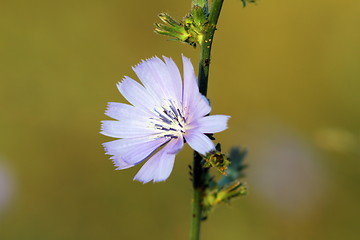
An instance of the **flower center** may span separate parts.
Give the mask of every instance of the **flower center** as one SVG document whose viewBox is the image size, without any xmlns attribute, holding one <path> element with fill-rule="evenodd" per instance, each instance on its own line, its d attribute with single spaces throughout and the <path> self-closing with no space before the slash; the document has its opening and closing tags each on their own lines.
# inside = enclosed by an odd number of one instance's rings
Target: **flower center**
<svg viewBox="0 0 360 240">
<path fill-rule="evenodd" d="M 161 133 L 162 137 L 177 138 L 181 135 L 185 133 L 186 125 L 186 120 L 182 108 L 180 108 L 178 104 L 172 100 L 169 99 L 164 101 L 161 107 L 155 107 L 154 111 L 158 117 L 156 118 L 151 118 L 152 127 L 161 130 L 162 134 Z"/>
</svg>

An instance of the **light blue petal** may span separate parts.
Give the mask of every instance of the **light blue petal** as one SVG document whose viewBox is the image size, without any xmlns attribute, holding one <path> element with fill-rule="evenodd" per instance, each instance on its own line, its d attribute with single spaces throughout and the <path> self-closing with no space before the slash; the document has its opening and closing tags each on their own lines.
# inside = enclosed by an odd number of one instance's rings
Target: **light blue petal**
<svg viewBox="0 0 360 240">
<path fill-rule="evenodd" d="M 161 101 L 164 99 L 168 99 L 175 100 L 180 103 L 181 90 L 182 86 L 180 74 L 175 64 L 171 64 L 172 60 L 167 59 L 168 63 L 164 63 L 159 57 L 155 57 L 142 62 L 133 68 L 138 77 L 148 91 L 152 93 L 152 95 L 157 96 L 158 100 Z"/>
<path fill-rule="evenodd" d="M 168 147 L 167 153 L 171 154 L 175 154 L 177 153 L 183 148 L 184 144 L 184 140 L 182 135 L 181 135 L 176 139 L 174 139 L 168 144 L 171 145 L 169 149 Z"/>
<path fill-rule="evenodd" d="M 121 157 L 126 163 L 131 164 L 137 164 L 139 163 L 151 155 L 155 151 L 164 144 L 169 141 L 168 139 L 164 138 L 159 138 L 152 141 L 147 142 L 142 144 L 137 147 L 135 147 L 123 154 Z"/>
<path fill-rule="evenodd" d="M 129 164 L 122 160 L 121 158 L 112 157 L 109 159 L 112 159 L 115 166 L 117 167 L 116 170 L 120 170 L 129 168 L 135 165 L 133 164 Z"/>
<path fill-rule="evenodd" d="M 158 133 L 159 130 L 152 128 L 147 126 L 146 122 L 127 120 L 129 121 L 120 121 L 104 120 L 106 121 L 102 121 L 102 129 L 101 134 L 111 137 L 118 138 L 131 138 L 142 137 L 152 135 Z"/>
<path fill-rule="evenodd" d="M 209 152 L 215 150 L 215 146 L 213 142 L 204 134 L 200 132 L 196 131 L 190 131 L 186 133 L 185 138 L 190 147 L 192 148 L 199 153 L 203 155 L 205 155 Z"/>
<path fill-rule="evenodd" d="M 200 120 L 197 120 L 198 127 L 196 130 L 203 133 L 215 133 L 223 131 L 227 129 L 227 123 L 230 117 L 231 116 L 221 115 L 210 115 L 212 116 L 208 116 L 198 119 Z"/>
<path fill-rule="evenodd" d="M 170 58 L 163 56 L 164 59 L 169 72 L 172 78 L 172 83 L 174 94 L 175 92 L 176 100 L 179 103 L 183 102 L 182 101 L 182 91 L 183 85 L 181 75 L 179 70 L 177 66 L 174 61 Z"/>
<path fill-rule="evenodd" d="M 152 181 L 157 182 L 165 181 L 170 175 L 172 171 L 174 163 L 175 158 L 175 154 L 170 153 L 180 149 L 178 149 L 179 145 L 179 141 L 182 139 L 173 139 L 162 149 L 159 151 L 146 162 L 139 171 L 133 179 L 145 183 Z"/>
<path fill-rule="evenodd" d="M 197 80 L 193 67 L 191 63 L 190 59 L 183 56 L 184 76 L 183 100 L 183 106 L 185 110 L 185 116 L 188 122 L 194 121 L 195 120 L 206 115 L 211 111 L 211 107 L 206 97 L 202 95 L 199 91 Z"/>
<path fill-rule="evenodd" d="M 139 171 L 134 178 L 134 180 L 135 180 L 145 183 L 152 181 L 156 182 L 165 181 L 169 176 L 172 170 L 174 162 L 175 156 L 175 154 L 166 154 L 163 150 L 162 152 L 161 150 L 157 153 L 146 162 Z"/>
<path fill-rule="evenodd" d="M 136 74 L 141 82 L 145 87 L 150 94 L 156 98 L 158 102 L 161 102 L 164 97 L 165 93 L 164 95 L 162 88 L 160 88 L 161 83 L 159 83 L 159 80 L 157 76 L 158 75 L 153 72 L 154 71 L 151 67 L 149 63 L 151 61 L 157 61 L 155 62 L 161 61 L 159 62 L 160 66 L 165 64 L 157 57 L 153 57 L 155 58 L 148 59 L 143 61 L 137 65 L 132 68 L 133 70 Z"/>
<path fill-rule="evenodd" d="M 156 139 L 151 139 L 150 140 L 148 136 L 144 137 L 138 138 L 130 138 L 120 139 L 104 143 L 103 144 L 105 150 L 108 155 L 122 155 L 134 148 L 137 148 L 143 144 L 145 144 L 148 142 L 153 141 Z"/>
<path fill-rule="evenodd" d="M 184 83 L 183 90 L 183 106 L 187 108 L 192 105 L 194 101 L 196 96 L 200 94 L 199 91 L 196 77 L 193 66 L 189 58 L 187 58 L 184 56 L 182 56 L 183 64 Z"/>
<path fill-rule="evenodd" d="M 117 86 L 120 92 L 131 104 L 140 109 L 151 114 L 153 114 L 152 110 L 153 110 L 156 103 L 154 97 L 150 95 L 148 91 L 140 84 L 134 80 L 128 77 L 125 77 L 122 82 L 118 83 L 118 85 Z"/>
<path fill-rule="evenodd" d="M 131 119 L 135 119 L 139 121 L 143 120 L 147 117 L 151 117 L 151 115 L 148 115 L 141 111 L 137 108 L 131 105 L 122 103 L 110 102 L 109 101 L 108 106 L 108 107 L 105 113 L 106 115 L 110 117 L 118 120 Z"/>
<path fill-rule="evenodd" d="M 187 120 L 190 125 L 192 121 L 195 121 L 205 116 L 210 113 L 211 109 L 211 107 L 207 98 L 199 93 L 192 99 L 194 99 L 192 103 L 188 108 Z"/>
<path fill-rule="evenodd" d="M 139 163 L 148 157 L 162 145 L 168 141 L 170 141 L 164 138 L 151 139 L 147 138 L 137 138 L 133 139 L 121 139 L 109 142 L 103 144 L 108 155 L 115 155 L 111 158 L 115 165 L 119 167 L 118 169 L 123 169 L 131 167 Z"/>
</svg>

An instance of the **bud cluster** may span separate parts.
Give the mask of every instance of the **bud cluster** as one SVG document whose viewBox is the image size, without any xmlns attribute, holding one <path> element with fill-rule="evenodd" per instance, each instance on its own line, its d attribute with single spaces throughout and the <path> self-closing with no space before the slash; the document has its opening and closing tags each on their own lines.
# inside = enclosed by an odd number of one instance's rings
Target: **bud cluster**
<svg viewBox="0 0 360 240">
<path fill-rule="evenodd" d="M 160 19 L 161 19 L 163 23 L 155 23 L 155 32 L 159 34 L 170 36 L 174 40 L 187 43 L 194 47 L 198 44 L 202 44 L 204 38 L 205 30 L 207 25 L 208 11 L 208 6 L 202 1 L 196 1 L 200 3 L 194 3 L 190 12 L 183 20 L 179 21 L 174 20 L 171 16 L 165 13 L 158 14 Z"/>
<path fill-rule="evenodd" d="M 219 171 L 222 175 L 227 175 L 226 172 L 227 169 L 230 162 L 227 158 L 226 155 L 221 152 L 221 148 L 220 144 L 217 144 L 216 149 L 216 151 L 214 151 L 206 155 L 203 159 L 204 160 L 203 165 L 204 168 L 214 168 Z"/>
<path fill-rule="evenodd" d="M 208 168 L 212 167 L 218 170 L 223 176 L 217 181 L 214 176 L 208 175 L 208 179 L 206 179 L 206 188 L 204 192 L 203 202 L 203 206 L 202 219 L 205 220 L 209 214 L 218 204 L 223 203 L 229 203 L 231 199 L 232 199 L 238 196 L 243 196 L 247 194 L 247 186 L 239 180 L 244 176 L 243 170 L 247 167 L 243 163 L 246 153 L 245 149 L 241 151 L 239 148 L 232 148 L 228 157 L 221 152 L 221 147 L 219 143 L 216 147 L 216 151 L 203 157 L 203 167 Z"/>
<path fill-rule="evenodd" d="M 205 36 L 206 30 L 210 27 L 216 28 L 216 26 L 208 26 L 210 25 L 208 20 L 209 16 L 209 10 L 208 1 L 204 0 L 192 0 L 192 7 L 189 13 L 185 16 L 183 20 L 178 21 L 174 20 L 171 16 L 165 13 L 159 14 L 159 18 L 164 23 L 155 23 L 155 32 L 159 34 L 168 36 L 172 38 L 171 40 L 187 43 L 194 47 L 203 43 Z M 241 0 L 244 7 L 249 3 L 256 3 L 256 0 Z"/>
</svg>

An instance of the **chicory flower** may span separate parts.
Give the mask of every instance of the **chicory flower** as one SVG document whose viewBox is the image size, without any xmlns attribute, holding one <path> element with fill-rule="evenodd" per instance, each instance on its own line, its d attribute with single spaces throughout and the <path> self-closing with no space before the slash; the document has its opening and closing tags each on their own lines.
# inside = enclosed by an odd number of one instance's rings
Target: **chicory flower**
<svg viewBox="0 0 360 240">
<path fill-rule="evenodd" d="M 117 86 L 121 94 L 127 99 L 130 104 L 110 102 L 105 114 L 116 120 L 107 120 L 102 122 L 102 134 L 119 139 L 104 144 L 106 153 L 110 155 L 117 169 L 126 169 L 148 159 L 133 179 L 145 183 L 150 181 L 157 182 L 166 180 L 172 171 L 176 154 L 183 148 L 184 142 L 200 154 L 204 155 L 215 150 L 215 144 L 204 134 L 210 134 L 220 132 L 226 129 L 229 116 L 221 115 L 206 116 L 211 112 L 211 107 L 206 97 L 200 93 L 193 67 L 189 59 L 183 56 L 183 81 L 178 68 L 171 58 L 164 57 L 164 61 L 157 57 L 150 58 L 132 68 L 140 80 L 142 84 L 126 76 Z"/>
</svg>

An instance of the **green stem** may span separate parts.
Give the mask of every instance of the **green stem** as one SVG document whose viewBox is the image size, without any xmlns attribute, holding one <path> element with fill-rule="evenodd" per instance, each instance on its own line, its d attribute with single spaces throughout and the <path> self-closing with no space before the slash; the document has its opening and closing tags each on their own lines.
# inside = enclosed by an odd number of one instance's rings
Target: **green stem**
<svg viewBox="0 0 360 240">
<path fill-rule="evenodd" d="M 199 240 L 200 238 L 200 231 L 202 216 L 202 206 L 204 187 L 204 179 L 207 173 L 203 167 L 202 169 L 202 165 L 201 163 L 202 157 L 196 152 L 194 152 L 193 171 L 193 191 L 192 214 L 192 220 L 190 232 L 190 240 Z"/>
<path fill-rule="evenodd" d="M 222 6 L 224 0 L 214 0 L 212 4 L 208 20 L 208 24 L 205 30 L 203 41 L 200 46 L 200 57 L 199 68 L 198 81 L 199 89 L 200 93 L 206 96 L 207 92 L 211 50 L 214 34 Z M 202 157 L 196 152 L 194 152 L 193 171 L 193 191 L 192 214 L 192 220 L 190 232 L 190 240 L 200 240 L 200 231 L 202 216 L 202 205 L 205 188 L 205 179 L 207 178 L 208 170 L 202 167 L 201 161 Z"/>
<path fill-rule="evenodd" d="M 200 55 L 199 70 L 198 81 L 199 87 L 199 91 L 205 96 L 207 95 L 208 81 L 209 70 L 211 50 L 214 34 L 222 6 L 224 0 L 214 0 L 211 6 L 210 14 L 208 20 L 208 25 L 205 31 L 203 43 L 200 46 Z"/>
</svg>

